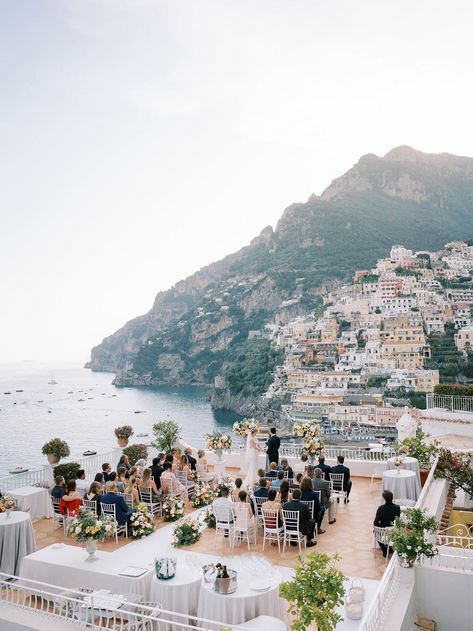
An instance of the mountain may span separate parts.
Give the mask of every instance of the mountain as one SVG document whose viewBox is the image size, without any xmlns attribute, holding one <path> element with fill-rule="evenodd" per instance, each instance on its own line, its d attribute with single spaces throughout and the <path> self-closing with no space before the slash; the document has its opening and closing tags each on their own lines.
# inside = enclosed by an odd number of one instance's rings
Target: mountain
<svg viewBox="0 0 473 631">
<path fill-rule="evenodd" d="M 391 150 L 383 158 L 372 154 L 365 155 L 346 173 L 331 183 L 321 196 L 312 195 L 307 202 L 294 204 L 285 210 L 275 230 L 268 226 L 246 247 L 204 268 L 157 296 L 149 312 L 130 321 L 92 350 L 90 364 L 91 370 L 117 372 L 116 385 L 154 385 L 164 383 L 210 383 L 222 370 L 229 379 L 233 393 L 238 395 L 259 394 L 267 387 L 272 369 L 279 359 L 267 340 L 259 339 L 257 334 L 267 322 L 286 319 L 319 306 L 324 291 L 351 277 L 355 270 L 372 266 L 377 259 L 387 255 L 391 246 L 398 243 L 413 249 L 438 249 L 448 241 L 473 237 L 473 158 L 446 154 L 426 154 L 405 145 Z"/>
</svg>

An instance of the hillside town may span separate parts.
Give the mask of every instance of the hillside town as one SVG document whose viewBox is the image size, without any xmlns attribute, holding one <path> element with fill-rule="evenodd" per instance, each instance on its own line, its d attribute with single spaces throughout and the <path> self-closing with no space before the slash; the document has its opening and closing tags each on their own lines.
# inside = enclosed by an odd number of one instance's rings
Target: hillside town
<svg viewBox="0 0 473 631">
<path fill-rule="evenodd" d="M 266 394 L 266 398 L 283 397 L 285 412 L 295 420 L 322 419 L 326 434 L 346 433 L 389 438 L 395 436 L 395 425 L 402 414 L 404 404 L 413 406 L 412 414 L 417 416 L 425 406 L 426 395 L 432 394 L 440 382 L 468 382 L 468 366 L 473 339 L 473 288 L 470 274 L 473 270 L 473 246 L 465 241 L 447 243 L 441 251 L 413 251 L 401 245 L 392 246 L 389 257 L 378 260 L 374 268 L 356 271 L 351 284 L 342 286 L 324 296 L 323 306 L 313 314 L 298 318 L 271 330 L 277 345 L 285 351 L 285 363 L 277 368 L 274 381 Z M 436 349 L 446 342 L 448 348 L 441 351 L 449 359 L 446 365 Z"/>
</svg>

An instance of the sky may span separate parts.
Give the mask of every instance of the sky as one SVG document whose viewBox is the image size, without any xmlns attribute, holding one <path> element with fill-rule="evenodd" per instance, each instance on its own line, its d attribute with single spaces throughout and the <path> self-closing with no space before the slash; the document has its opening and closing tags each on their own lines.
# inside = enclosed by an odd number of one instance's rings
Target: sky
<svg viewBox="0 0 473 631">
<path fill-rule="evenodd" d="M 267 225 L 275 226 L 285 207 L 319 193 L 367 153 L 383 155 L 393 147 L 406 143 L 420 150 L 473 156 L 472 1 L 398 0 L 83 0 L 0 0 L 0 361 L 31 359 L 87 361 L 91 348 L 132 318 L 149 310 L 156 295 L 203 266 L 243 247 Z"/>
</svg>

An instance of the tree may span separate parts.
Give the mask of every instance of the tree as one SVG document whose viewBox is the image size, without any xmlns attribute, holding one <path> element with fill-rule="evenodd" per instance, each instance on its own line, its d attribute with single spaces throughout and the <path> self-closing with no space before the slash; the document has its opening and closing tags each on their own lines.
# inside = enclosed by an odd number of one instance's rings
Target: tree
<svg viewBox="0 0 473 631">
<path fill-rule="evenodd" d="M 152 429 L 156 439 L 153 441 L 152 446 L 161 451 L 170 452 L 174 445 L 180 438 L 181 426 L 174 421 L 171 420 L 159 422 L 154 424 Z"/>
</svg>

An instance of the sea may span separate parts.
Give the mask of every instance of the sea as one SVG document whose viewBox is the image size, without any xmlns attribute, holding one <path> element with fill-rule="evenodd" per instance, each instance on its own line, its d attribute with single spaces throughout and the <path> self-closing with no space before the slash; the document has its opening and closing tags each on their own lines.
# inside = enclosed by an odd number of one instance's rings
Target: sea
<svg viewBox="0 0 473 631">
<path fill-rule="evenodd" d="M 130 424 L 135 432 L 131 442 L 152 442 L 152 424 L 164 420 L 174 420 L 181 425 L 183 438 L 190 442 L 203 439 L 205 434 L 216 428 L 229 430 L 238 416 L 230 412 L 213 412 L 209 402 L 210 388 L 193 386 L 142 388 L 119 388 L 112 385 L 114 374 L 93 372 L 78 364 L 48 363 L 26 361 L 19 363 L 0 363 L 0 475 L 7 474 L 9 470 L 17 466 L 37 468 L 46 463 L 46 457 L 41 454 L 41 446 L 52 437 L 63 438 L 69 445 L 72 458 L 81 456 L 86 449 L 102 452 L 108 451 L 117 445 L 113 431 L 118 425 Z M 136 434 L 148 434 L 142 438 Z"/>
</svg>

